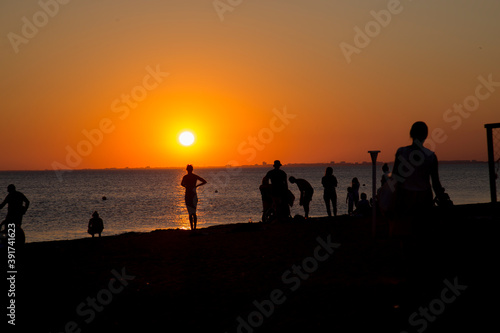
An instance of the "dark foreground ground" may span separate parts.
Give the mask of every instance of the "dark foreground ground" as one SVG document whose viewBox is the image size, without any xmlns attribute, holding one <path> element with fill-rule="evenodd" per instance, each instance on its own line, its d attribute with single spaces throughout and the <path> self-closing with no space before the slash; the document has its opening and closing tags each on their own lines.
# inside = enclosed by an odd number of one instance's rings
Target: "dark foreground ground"
<svg viewBox="0 0 500 333">
<path fill-rule="evenodd" d="M 243 223 L 206 228 L 194 233 L 182 230 L 161 230 L 144 234 L 134 233 L 100 238 L 27 244 L 16 256 L 18 271 L 15 288 L 16 314 L 16 328 L 24 332 L 359 332 L 484 332 L 497 330 L 499 277 L 498 270 L 500 207 L 487 204 L 461 206 L 445 211 L 437 209 L 433 215 L 421 221 L 422 229 L 414 245 L 402 252 L 399 243 L 387 238 L 387 225 L 379 221 L 376 238 L 371 237 L 371 220 L 342 217 L 299 220 L 286 224 Z M 2 321 L 6 323 L 8 310 L 3 306 Z M 2 261 L 7 262 L 5 250 Z"/>
</svg>

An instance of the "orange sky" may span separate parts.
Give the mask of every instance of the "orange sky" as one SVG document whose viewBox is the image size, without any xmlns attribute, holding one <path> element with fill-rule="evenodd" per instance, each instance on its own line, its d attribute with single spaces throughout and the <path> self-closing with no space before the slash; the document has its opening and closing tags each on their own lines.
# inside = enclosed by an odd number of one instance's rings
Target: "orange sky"
<svg viewBox="0 0 500 333">
<path fill-rule="evenodd" d="M 27 1 L 3 0 L 0 5 L 2 41 L 0 89 L 2 93 L 0 132 L 2 147 L 0 170 L 127 167 L 176 167 L 191 163 L 198 166 L 262 163 L 280 159 L 284 163 L 344 161 L 369 161 L 368 150 L 381 150 L 379 160 L 392 162 L 396 148 L 409 143 L 409 128 L 414 121 L 423 120 L 437 133 L 431 146 L 441 160 L 458 159 L 486 160 L 485 123 L 500 122 L 500 45 L 497 40 L 500 33 L 500 2 L 483 0 L 445 1 L 340 1 L 309 0 L 249 1 L 97 1 Z M 197 140 L 192 147 L 180 146 L 176 137 L 184 130 L 193 130 Z"/>
</svg>

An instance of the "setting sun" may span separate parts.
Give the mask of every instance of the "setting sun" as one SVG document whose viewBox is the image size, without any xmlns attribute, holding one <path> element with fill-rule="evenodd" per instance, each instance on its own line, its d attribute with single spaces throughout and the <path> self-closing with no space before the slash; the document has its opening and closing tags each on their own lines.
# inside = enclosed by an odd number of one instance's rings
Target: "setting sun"
<svg viewBox="0 0 500 333">
<path fill-rule="evenodd" d="M 185 131 L 180 134 L 178 139 L 180 143 L 185 146 L 189 146 L 193 144 L 195 139 L 194 135 L 190 132 L 189 131 Z"/>
</svg>

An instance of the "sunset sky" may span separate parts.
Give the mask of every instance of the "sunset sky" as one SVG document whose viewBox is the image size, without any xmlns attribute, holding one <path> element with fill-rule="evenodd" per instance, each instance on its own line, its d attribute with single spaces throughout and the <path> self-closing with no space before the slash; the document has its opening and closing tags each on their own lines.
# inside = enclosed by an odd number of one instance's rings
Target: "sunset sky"
<svg viewBox="0 0 500 333">
<path fill-rule="evenodd" d="M 120 0 L 97 1 L 67 0 L 3 0 L 0 4 L 1 28 L 0 127 L 1 149 L 0 170 L 26 170 L 64 168 L 152 167 L 207 166 L 272 163 L 275 158 L 285 163 L 344 161 L 360 162 L 369 160 L 368 150 L 381 150 L 379 161 L 393 161 L 396 148 L 410 143 L 409 128 L 417 120 L 425 121 L 430 127 L 429 148 L 435 150 L 440 160 L 463 159 L 487 160 L 484 123 L 500 123 L 500 1 L 488 0 L 220 0 Z M 196 141 L 192 146 L 181 146 L 177 138 L 184 129 L 194 133 Z"/>
</svg>

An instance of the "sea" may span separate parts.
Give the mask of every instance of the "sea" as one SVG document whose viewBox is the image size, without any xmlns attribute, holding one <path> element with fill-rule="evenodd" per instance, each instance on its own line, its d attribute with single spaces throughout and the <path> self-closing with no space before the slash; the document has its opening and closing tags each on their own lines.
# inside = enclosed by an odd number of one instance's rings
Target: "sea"
<svg viewBox="0 0 500 333">
<path fill-rule="evenodd" d="M 116 235 L 131 232 L 148 232 L 159 229 L 189 229 L 189 221 L 184 201 L 184 188 L 180 185 L 182 177 L 186 173 L 184 169 L 108 169 L 104 170 L 75 170 L 58 175 L 53 171 L 0 171 L 0 187 L 7 196 L 7 185 L 12 184 L 30 200 L 30 207 L 24 217 L 22 226 L 26 236 L 26 243 L 85 238 L 90 236 L 87 232 L 87 225 L 92 213 L 96 210 L 104 221 L 103 236 Z M 231 223 L 260 222 L 262 213 L 262 202 L 259 187 L 264 176 L 270 167 L 255 166 L 247 167 L 196 168 L 194 172 L 207 180 L 207 185 L 198 188 L 198 228 Z M 490 201 L 488 168 L 487 163 L 444 163 L 439 166 L 441 182 L 455 204 L 485 203 Z M 333 169 L 337 180 L 338 214 L 347 214 L 346 193 L 353 177 L 357 177 L 361 184 L 360 193 L 365 192 L 370 199 L 372 190 L 372 164 L 333 164 Z M 290 176 L 309 180 L 315 191 L 310 207 L 310 217 L 326 216 L 321 179 L 325 172 L 326 165 L 286 165 L 281 168 Z M 298 205 L 299 192 L 296 184 L 288 184 L 297 199 L 291 210 L 292 216 L 304 214 L 302 207 Z M 381 166 L 377 165 L 377 187 L 380 183 Z M 0 219 L 4 219 L 7 212 L 6 206 L 0 212 Z"/>
</svg>

